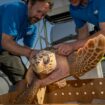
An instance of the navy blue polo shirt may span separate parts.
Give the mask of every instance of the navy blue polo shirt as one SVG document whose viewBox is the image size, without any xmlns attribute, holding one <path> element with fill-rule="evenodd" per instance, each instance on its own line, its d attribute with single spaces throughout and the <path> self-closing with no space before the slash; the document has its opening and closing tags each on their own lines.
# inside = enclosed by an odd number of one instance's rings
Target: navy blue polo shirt
<svg viewBox="0 0 105 105">
<path fill-rule="evenodd" d="M 70 11 L 71 15 L 73 18 L 75 22 L 76 26 L 76 28 L 80 28 L 87 22 L 91 23 L 96 26 L 99 27 L 99 23 L 101 22 L 105 22 L 105 0 L 88 0 L 88 4 L 85 6 L 80 5 L 76 6 L 74 6 L 70 4 Z"/>
<path fill-rule="evenodd" d="M 14 40 L 17 41 L 23 38 L 23 41 L 26 46 L 31 47 L 32 47 L 36 36 L 36 28 L 35 24 L 31 25 L 28 24 L 27 6 L 24 2 L 20 1 L 16 1 L 12 2 L 5 3 L 2 5 L 0 5 L 0 50 L 2 50 L 1 42 L 2 38 L 2 33 L 4 33 L 8 35 L 13 36 Z"/>
</svg>

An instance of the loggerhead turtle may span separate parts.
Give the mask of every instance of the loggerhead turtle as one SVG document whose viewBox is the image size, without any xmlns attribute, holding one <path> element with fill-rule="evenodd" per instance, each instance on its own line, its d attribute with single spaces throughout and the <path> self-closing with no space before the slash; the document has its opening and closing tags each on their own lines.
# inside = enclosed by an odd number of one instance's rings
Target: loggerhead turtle
<svg viewBox="0 0 105 105">
<path fill-rule="evenodd" d="M 45 73 L 44 71 L 44 75 L 45 75 L 51 78 L 47 79 L 45 79 L 47 85 L 59 80 L 68 76 L 73 76 L 77 78 L 80 76 L 84 75 L 85 73 L 89 71 L 96 66 L 96 65 L 100 60 L 104 54 L 105 42 L 105 37 L 101 34 L 96 37 L 88 40 L 85 45 L 81 48 L 74 52 L 70 55 L 67 57 L 55 54 L 54 56 L 53 54 L 55 61 L 53 66 L 53 64 L 49 59 L 51 58 L 49 57 L 48 56 L 52 53 L 47 53 L 47 59 L 46 57 L 45 59 L 45 55 L 41 57 L 40 61 L 39 59 L 39 65 L 42 60 L 44 64 L 44 68 L 46 66 L 47 68 L 47 72 Z M 5 103 L 9 103 L 9 104 L 13 103 L 20 104 L 32 104 L 37 102 L 36 97 L 37 92 L 40 87 L 40 85 L 36 84 L 37 83 L 33 81 L 33 82 L 30 87 L 26 88 L 25 88 L 21 91 L 10 93 L 9 93 L 5 95 L 0 96 L 0 102 L 1 104 Z M 37 62 L 33 62 L 36 61 L 33 57 L 32 61 L 32 65 L 36 68 L 40 70 L 40 67 L 38 67 Z M 48 69 L 52 71 L 55 70 L 55 74 L 51 77 L 48 74 L 51 72 L 48 72 Z M 43 74 L 43 71 L 39 73 L 37 69 L 37 73 L 39 76 Z M 5 102 L 2 100 L 6 99 L 8 101 L 6 102 L 5 100 Z M 42 70 L 42 66 L 41 69 Z M 47 66 L 48 65 L 50 66 Z M 49 67 L 51 68 L 48 68 Z M 42 77 L 43 79 L 43 76 Z"/>
</svg>

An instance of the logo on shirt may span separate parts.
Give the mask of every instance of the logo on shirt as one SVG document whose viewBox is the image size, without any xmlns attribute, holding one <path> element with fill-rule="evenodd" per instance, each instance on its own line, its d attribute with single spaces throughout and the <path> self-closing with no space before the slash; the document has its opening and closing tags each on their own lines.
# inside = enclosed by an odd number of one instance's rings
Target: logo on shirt
<svg viewBox="0 0 105 105">
<path fill-rule="evenodd" d="M 99 11 L 97 9 L 96 11 L 95 9 L 94 14 L 97 15 Z"/>
</svg>

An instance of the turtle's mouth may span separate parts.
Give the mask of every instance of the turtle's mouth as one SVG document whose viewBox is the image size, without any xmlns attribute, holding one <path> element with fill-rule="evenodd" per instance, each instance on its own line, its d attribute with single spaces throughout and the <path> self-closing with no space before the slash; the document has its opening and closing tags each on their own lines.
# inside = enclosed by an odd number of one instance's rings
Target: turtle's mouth
<svg viewBox="0 0 105 105">
<path fill-rule="evenodd" d="M 57 65 L 55 53 L 54 53 L 50 51 L 45 50 L 41 51 L 37 54 L 35 58 L 32 59 L 32 61 L 33 69 L 38 76 L 40 78 L 44 78 L 50 74 L 55 70 Z"/>
<path fill-rule="evenodd" d="M 52 74 L 54 70 L 50 71 L 51 72 L 44 74 L 46 73 L 41 72 L 39 73 L 35 73 L 39 79 L 43 79 L 47 77 L 48 77 L 48 75 Z"/>
</svg>

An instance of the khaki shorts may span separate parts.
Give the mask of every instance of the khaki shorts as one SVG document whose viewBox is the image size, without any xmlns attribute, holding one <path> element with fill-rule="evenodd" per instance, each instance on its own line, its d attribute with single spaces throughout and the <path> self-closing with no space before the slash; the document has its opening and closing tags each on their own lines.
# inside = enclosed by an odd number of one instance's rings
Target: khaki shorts
<svg viewBox="0 0 105 105">
<path fill-rule="evenodd" d="M 2 51 L 4 52 L 0 52 L 0 70 L 2 70 L 8 77 L 13 84 L 14 84 L 19 81 L 23 79 L 26 71 L 27 70 L 23 63 L 22 62 L 21 58 L 19 56 L 15 56 L 11 54 L 6 51 Z"/>
</svg>

